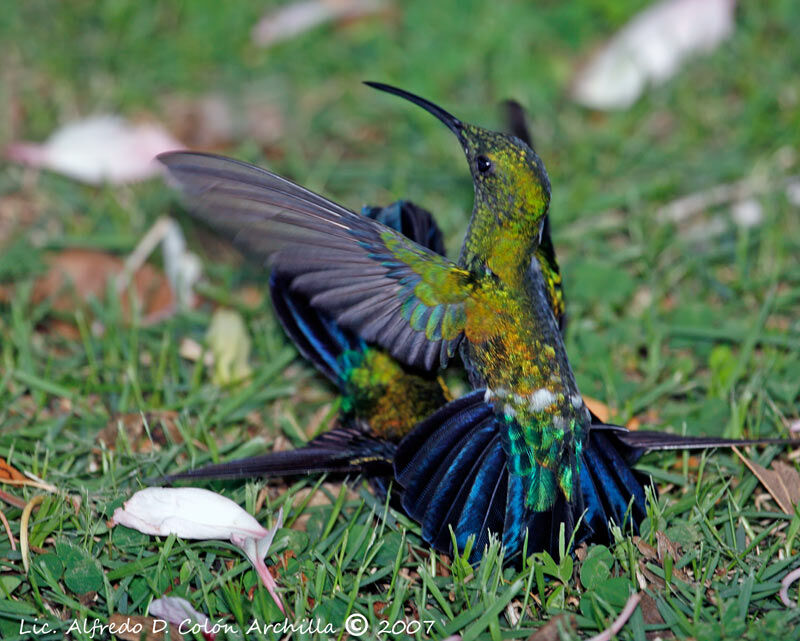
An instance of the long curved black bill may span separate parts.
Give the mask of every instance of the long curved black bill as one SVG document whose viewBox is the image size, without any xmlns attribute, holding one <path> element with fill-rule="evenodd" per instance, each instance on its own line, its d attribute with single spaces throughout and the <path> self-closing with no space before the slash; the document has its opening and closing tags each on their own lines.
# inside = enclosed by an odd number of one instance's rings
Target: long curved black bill
<svg viewBox="0 0 800 641">
<path fill-rule="evenodd" d="M 462 137 L 463 125 L 461 121 L 443 109 L 429 101 L 421 97 L 401 89 L 382 83 L 369 81 L 365 81 L 364 84 L 381 91 L 396 95 L 409 101 L 421 107 L 433 115 L 442 122 L 461 139 Z"/>
</svg>

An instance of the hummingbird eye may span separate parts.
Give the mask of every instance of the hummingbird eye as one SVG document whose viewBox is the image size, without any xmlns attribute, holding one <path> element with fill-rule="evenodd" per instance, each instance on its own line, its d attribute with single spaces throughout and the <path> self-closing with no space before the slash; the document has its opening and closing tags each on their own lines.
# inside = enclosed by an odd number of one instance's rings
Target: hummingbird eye
<svg viewBox="0 0 800 641">
<path fill-rule="evenodd" d="M 485 174 L 490 172 L 493 168 L 493 164 L 490 159 L 483 155 L 479 155 L 476 159 L 476 167 L 479 173 Z"/>
</svg>

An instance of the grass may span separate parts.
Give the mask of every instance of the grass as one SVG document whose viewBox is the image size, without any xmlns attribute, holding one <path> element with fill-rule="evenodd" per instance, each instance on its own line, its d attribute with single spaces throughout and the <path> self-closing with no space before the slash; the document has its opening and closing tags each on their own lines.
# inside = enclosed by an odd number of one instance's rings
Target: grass
<svg viewBox="0 0 800 641">
<path fill-rule="evenodd" d="M 455 253 L 471 206 L 471 188 L 459 151 L 447 131 L 427 115 L 358 84 L 365 78 L 393 82 L 437 101 L 467 121 L 499 126 L 495 102 L 512 95 L 530 109 L 536 146 L 551 173 L 555 240 L 563 265 L 570 320 L 567 345 L 581 390 L 610 404 L 621 423 L 635 417 L 660 429 L 739 436 L 785 435 L 800 400 L 800 220 L 784 185 L 798 170 L 800 100 L 795 81 L 800 58 L 792 28 L 800 19 L 796 2 L 740 3 L 734 37 L 624 112 L 599 116 L 572 105 L 563 95 L 573 65 L 646 2 L 522 3 L 400 2 L 386 14 L 337 28 L 322 27 L 266 51 L 250 45 L 249 31 L 264 4 L 200 2 L 12 2 L 0 24 L 5 59 L 0 75 L 0 143 L 16 138 L 42 139 L 71 117 L 105 110 L 170 120 L 170 98 L 219 93 L 241 109 L 252 100 L 277 112 L 271 143 L 256 143 L 251 131 L 240 131 L 223 146 L 224 153 L 265 164 L 352 207 L 408 197 L 434 210 Z M 53 302 L 31 296 L 47 251 L 86 246 L 125 256 L 159 215 L 179 212 L 169 191 L 157 181 L 130 187 L 90 188 L 46 172 L 38 175 L 0 164 L 0 223 L 19 215 L 25 222 L 0 240 L 0 281 L 15 291 L 0 307 L 0 456 L 60 488 L 46 498 L 30 520 L 31 570 L 25 575 L 19 553 L 0 536 L 0 637 L 48 638 L 30 626 L 47 623 L 58 639 L 73 621 L 145 613 L 149 602 L 171 590 L 217 620 L 242 627 L 283 619 L 245 559 L 230 544 L 152 538 L 106 524 L 113 510 L 150 476 L 189 465 L 261 452 L 280 438 L 296 445 L 333 420 L 333 392 L 288 346 L 267 305 L 238 304 L 252 338 L 253 384 L 220 390 L 207 369 L 179 355 L 181 339 L 203 340 L 212 313 L 210 304 L 152 326 L 123 322 L 120 302 L 112 293 L 65 317 L 82 331 L 74 339 L 46 330 Z M 420 543 L 419 528 L 357 484 L 352 490 L 311 478 L 290 485 L 211 483 L 267 523 L 282 506 L 287 520 L 267 561 L 275 566 L 284 601 L 297 621 L 310 617 L 339 626 L 350 613 L 363 613 L 374 635 L 383 621 L 432 621 L 431 638 L 459 632 L 464 639 L 524 638 L 561 611 L 574 614 L 575 627 L 562 638 L 586 638 L 609 625 L 633 589 L 648 595 L 618 638 L 787 639 L 800 624 L 799 611 L 786 609 L 777 598 L 781 578 L 798 564 L 800 515 L 782 515 L 744 466 L 727 451 L 700 456 L 650 455 L 642 464 L 660 487 L 638 540 L 621 531 L 615 543 L 552 558 L 536 555 L 522 569 L 502 568 L 496 547 L 477 568 L 431 553 Z M 748 228 L 733 223 L 729 204 L 710 207 L 678 225 L 663 222 L 655 212 L 681 196 L 744 179 L 761 179 L 762 224 Z M 206 299 L 231 306 L 244 286 L 263 287 L 265 275 L 212 245 L 206 257 Z M 680 546 L 661 560 L 652 552 L 659 532 Z M 3 502 L 2 508 L 18 535 L 22 509 Z M 750 453 L 762 464 L 787 453 L 770 448 Z M 28 502 L 40 490 L 5 486 L 7 492 Z M 193 248 L 210 241 L 185 223 Z M 698 226 L 716 217 L 722 221 L 714 234 Z M 139 415 L 145 436 L 131 436 Z M 119 436 L 101 442 L 102 429 Z M 246 638 L 280 638 L 254 632 Z"/>
</svg>

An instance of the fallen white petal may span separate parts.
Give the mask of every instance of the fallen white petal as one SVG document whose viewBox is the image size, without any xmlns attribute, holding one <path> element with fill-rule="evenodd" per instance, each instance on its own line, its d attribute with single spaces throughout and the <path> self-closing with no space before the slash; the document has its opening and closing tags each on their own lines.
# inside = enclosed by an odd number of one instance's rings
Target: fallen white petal
<svg viewBox="0 0 800 641">
<path fill-rule="evenodd" d="M 268 46 L 298 35 L 328 21 L 352 19 L 382 10 L 383 4 L 378 0 L 306 0 L 291 3 L 270 12 L 260 19 L 252 31 L 252 40 L 259 46 Z"/>
<path fill-rule="evenodd" d="M 627 108 L 636 100 L 648 84 L 660 84 L 674 75 L 686 58 L 695 53 L 711 51 L 733 32 L 735 0 L 662 0 L 639 13 L 622 28 L 608 43 L 577 75 L 573 83 L 572 98 L 587 107 L 606 110 Z"/>
<path fill-rule="evenodd" d="M 156 175 L 160 172 L 159 164 L 153 160 L 156 154 L 185 147 L 160 125 L 151 123 L 133 124 L 120 117 L 111 115 L 98 115 L 67 124 L 52 134 L 44 144 L 21 142 L 13 143 L 7 147 L 6 154 L 10 159 L 27 165 L 49 169 L 86 183 L 99 184 L 106 182 L 118 184 L 141 180 Z"/>
<path fill-rule="evenodd" d="M 179 625 L 186 620 L 200 624 L 205 627 L 210 627 L 210 619 L 205 615 L 195 610 L 187 600 L 180 597 L 172 597 L 166 596 L 152 601 L 148 611 L 150 616 L 159 618 L 175 625 Z"/>
<path fill-rule="evenodd" d="M 268 552 L 274 538 L 276 531 L 282 526 L 283 520 L 282 510 L 280 508 L 275 524 L 264 537 L 258 539 L 243 537 L 232 537 L 231 540 L 234 544 L 240 547 L 251 562 L 260 578 L 282 613 L 285 613 L 283 605 L 276 591 L 277 585 L 274 579 L 265 564 L 264 559 Z"/>
<path fill-rule="evenodd" d="M 274 526 L 269 530 L 262 527 L 253 517 L 237 504 L 224 496 L 199 488 L 174 488 L 152 487 L 137 492 L 125 503 L 123 508 L 117 508 L 111 518 L 114 523 L 135 529 L 146 534 L 164 536 L 172 534 L 189 539 L 226 539 L 241 548 L 254 567 L 261 580 L 282 612 L 284 608 L 276 590 L 276 584 L 264 562 L 276 532 L 282 525 L 283 517 L 280 509 Z"/>
<path fill-rule="evenodd" d="M 264 538 L 269 532 L 259 524 L 255 518 L 233 501 L 216 493 L 201 488 L 173 488 L 151 487 L 137 492 L 120 508 L 115 511 L 112 518 L 114 522 L 147 534 L 164 536 L 172 534 L 189 539 L 231 539 L 235 537 Z"/>
<path fill-rule="evenodd" d="M 759 202 L 754 197 L 746 200 L 735 203 L 731 209 L 731 215 L 735 223 L 739 226 L 745 228 L 750 228 L 759 225 L 764 219 L 763 208 Z"/>
</svg>

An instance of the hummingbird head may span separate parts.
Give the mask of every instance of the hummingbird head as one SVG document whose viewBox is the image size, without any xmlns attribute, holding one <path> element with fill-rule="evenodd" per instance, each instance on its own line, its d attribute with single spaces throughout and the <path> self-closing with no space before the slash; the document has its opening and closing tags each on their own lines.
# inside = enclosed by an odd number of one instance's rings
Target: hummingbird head
<svg viewBox="0 0 800 641">
<path fill-rule="evenodd" d="M 469 164 L 475 191 L 475 211 L 472 223 L 481 222 L 475 220 L 476 216 L 495 218 L 492 225 L 480 225 L 484 233 L 492 235 L 492 228 L 513 226 L 522 232 L 524 227 L 534 232 L 537 243 L 550 198 L 550 183 L 543 163 L 536 153 L 524 142 L 515 136 L 485 129 L 465 123 L 438 106 L 416 95 L 386 84 L 371 82 L 366 82 L 367 86 L 399 96 L 423 108 L 445 124 L 458 138 Z"/>
</svg>

